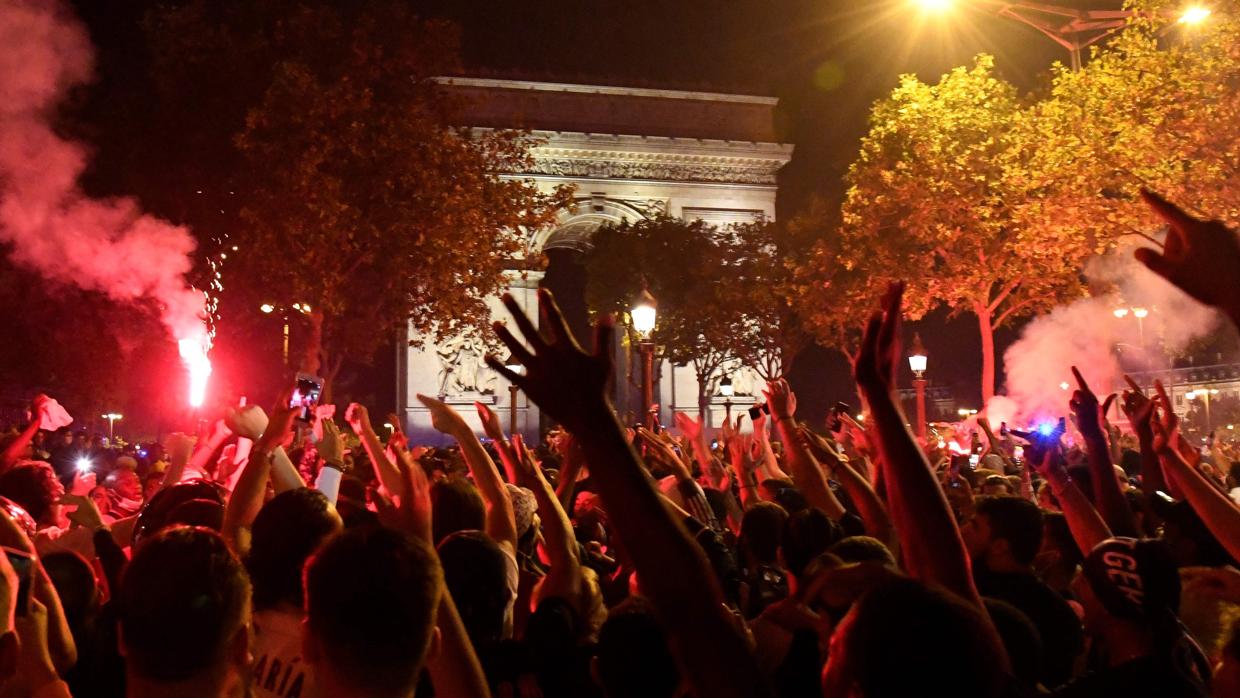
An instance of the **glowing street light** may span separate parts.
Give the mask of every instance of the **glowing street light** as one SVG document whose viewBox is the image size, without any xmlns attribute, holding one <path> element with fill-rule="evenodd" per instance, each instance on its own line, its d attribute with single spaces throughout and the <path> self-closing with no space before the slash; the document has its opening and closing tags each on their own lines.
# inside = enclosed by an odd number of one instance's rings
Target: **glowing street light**
<svg viewBox="0 0 1240 698">
<path fill-rule="evenodd" d="M 908 360 L 910 368 L 914 374 L 913 386 L 916 392 L 917 422 L 917 434 L 920 440 L 924 443 L 926 439 L 926 417 L 925 394 L 927 382 L 924 376 L 928 362 L 928 356 L 920 338 L 919 333 L 915 333 Z"/>
<path fill-rule="evenodd" d="M 641 338 L 639 346 L 642 357 L 642 409 L 647 412 L 649 425 L 653 429 L 655 416 L 650 411 L 653 400 L 653 376 L 654 370 L 653 361 L 655 345 L 651 339 L 657 320 L 657 302 L 645 285 L 636 299 L 630 312 L 633 328 Z"/>
<path fill-rule="evenodd" d="M 289 344 L 290 330 L 288 310 L 281 306 L 277 306 L 271 303 L 264 303 L 259 306 L 259 310 L 265 314 L 270 314 L 277 311 L 281 313 L 283 321 L 282 334 L 283 338 L 282 351 L 283 364 L 287 366 L 289 362 Z M 302 314 L 310 314 L 311 310 L 311 305 L 304 303 L 293 303 L 291 308 Z"/>
<path fill-rule="evenodd" d="M 1149 312 L 1147 309 L 1139 307 L 1132 309 L 1134 317 L 1138 319 L 1143 319 L 1148 316 Z"/>
<path fill-rule="evenodd" d="M 1211 16 L 1212 12 L 1210 9 L 1199 5 L 1194 5 L 1185 9 L 1178 19 L 1178 23 L 1191 26 L 1199 25 Z"/>
<path fill-rule="evenodd" d="M 638 296 L 630 313 L 634 330 L 638 332 L 643 338 L 648 338 L 653 331 L 657 320 L 657 302 L 648 289 L 644 288 Z"/>
<path fill-rule="evenodd" d="M 123 419 L 123 414 L 109 412 L 111 413 L 102 414 L 100 418 L 108 420 L 109 426 L 109 444 L 113 442 L 114 426 L 115 421 Z"/>
<path fill-rule="evenodd" d="M 1121 319 L 1126 317 L 1129 313 L 1129 308 L 1118 308 L 1113 311 L 1114 317 Z"/>
</svg>

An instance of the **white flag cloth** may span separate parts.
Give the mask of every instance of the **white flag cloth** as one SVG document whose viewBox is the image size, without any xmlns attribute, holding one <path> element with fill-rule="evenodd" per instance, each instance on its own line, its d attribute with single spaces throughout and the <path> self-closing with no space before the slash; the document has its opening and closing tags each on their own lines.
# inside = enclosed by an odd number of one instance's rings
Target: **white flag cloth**
<svg viewBox="0 0 1240 698">
<path fill-rule="evenodd" d="M 73 419 L 65 409 L 54 399 L 48 398 L 41 408 L 41 416 L 40 429 L 48 431 L 55 431 L 72 423 Z"/>
</svg>

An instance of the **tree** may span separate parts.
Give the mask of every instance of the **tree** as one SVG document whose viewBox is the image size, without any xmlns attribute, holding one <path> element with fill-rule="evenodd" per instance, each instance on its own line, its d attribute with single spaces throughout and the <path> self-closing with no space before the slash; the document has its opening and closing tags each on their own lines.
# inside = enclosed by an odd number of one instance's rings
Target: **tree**
<svg viewBox="0 0 1240 698">
<path fill-rule="evenodd" d="M 813 340 L 804 323 L 806 309 L 799 304 L 797 271 L 820 230 L 802 223 L 804 219 L 794 219 L 788 223 L 765 220 L 729 228 L 725 244 L 727 286 L 721 291 L 730 297 L 728 304 L 737 308 L 739 319 L 735 331 L 736 355 L 747 365 L 755 370 L 765 382 L 786 376 L 796 358 Z"/>
<path fill-rule="evenodd" d="M 878 307 L 879 298 L 889 279 L 876 278 L 869 275 L 870 270 L 854 266 L 843 256 L 841 245 L 844 239 L 837 233 L 839 222 L 823 199 L 812 199 L 804 211 L 784 223 L 794 239 L 813 240 L 813 244 L 794 260 L 792 295 L 795 295 L 797 312 L 807 333 L 821 346 L 837 350 L 851 363 L 855 360 L 862 332 L 869 317 Z M 906 316 L 916 319 L 924 313 L 924 308 L 906 307 Z"/>
<path fill-rule="evenodd" d="M 381 342 L 402 335 L 408 327 L 432 339 L 472 332 L 482 334 L 491 318 L 484 299 L 500 291 L 505 268 L 524 251 L 524 235 L 551 222 L 563 194 L 543 195 L 528 181 L 497 176 L 527 168 L 532 138 L 513 131 L 472 132 L 452 126 L 459 106 L 432 78 L 454 70 L 458 51 L 455 31 L 444 23 L 422 20 L 399 0 L 322 4 L 270 0 L 251 7 L 220 8 L 194 1 L 174 7 L 152 25 L 182 33 L 162 39 L 166 75 L 196 74 L 216 60 L 231 71 L 250 73 L 229 98 L 246 106 L 244 123 L 234 141 L 241 157 L 230 180 L 240 201 L 240 227 L 231 238 L 239 247 L 233 275 L 276 304 L 309 303 L 311 332 L 302 368 L 334 376 L 346 357 L 366 359 Z"/>
<path fill-rule="evenodd" d="M 1141 187 L 1153 189 L 1206 215 L 1240 223 L 1240 152 L 1240 92 L 1240 21 L 1235 10 L 1217 6 L 1209 21 L 1189 28 L 1174 21 L 1179 4 L 1165 0 L 1142 0 L 1132 5 L 1143 13 L 1077 72 L 1060 67 L 1054 73 L 1049 96 L 1034 107 L 1029 138 L 1035 146 L 1022 183 L 1031 193 L 1018 214 L 1026 225 L 1057 237 L 1067 230 L 1080 231 L 1095 248 L 1145 242 L 1144 237 L 1155 231 L 1158 224 L 1138 195 Z"/>
<path fill-rule="evenodd" d="M 993 75 L 993 58 L 981 54 L 972 68 L 956 68 L 931 86 L 907 74 L 890 96 L 875 105 L 859 156 L 850 169 L 838 251 L 838 263 L 872 281 L 901 277 L 909 280 L 908 296 L 923 307 L 943 303 L 955 313 L 968 312 L 976 317 L 982 344 L 981 384 L 983 401 L 994 395 L 996 367 L 993 333 L 1010 321 L 1083 293 L 1077 265 L 1089 249 L 1083 233 L 1066 227 L 1052 230 L 1024 227 L 1015 213 L 1028 190 L 1024 176 L 1030 155 L 1028 113 L 1012 86 Z"/>
<path fill-rule="evenodd" d="M 588 274 L 587 301 L 592 311 L 625 316 L 645 284 L 658 302 L 658 320 L 652 339 L 668 360 L 677 365 L 692 365 L 697 382 L 699 415 L 706 415 L 719 370 L 737 355 L 738 328 L 742 323 L 739 297 L 728 290 L 734 285 L 726 255 L 730 249 L 720 231 L 702 221 L 688 221 L 668 216 L 603 226 L 594 233 L 586 263 Z"/>
</svg>

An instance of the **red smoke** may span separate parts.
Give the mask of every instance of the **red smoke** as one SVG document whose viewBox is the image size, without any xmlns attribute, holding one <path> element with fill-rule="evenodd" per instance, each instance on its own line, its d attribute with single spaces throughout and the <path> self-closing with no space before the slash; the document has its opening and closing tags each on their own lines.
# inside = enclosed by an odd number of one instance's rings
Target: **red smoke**
<svg viewBox="0 0 1240 698">
<path fill-rule="evenodd" d="M 159 304 L 162 320 L 174 337 L 206 348 L 210 345 L 203 322 L 204 296 L 185 282 L 196 243 L 187 230 L 143 213 L 133 199 L 90 199 L 81 192 L 77 183 L 88 159 L 84 147 L 56 136 L 50 124 L 57 105 L 69 89 L 90 79 L 94 55 L 84 27 L 60 3 L 53 0 L 0 0 L 0 137 L 0 241 L 11 244 L 13 261 L 37 270 L 48 279 L 104 293 L 122 303 L 150 297 Z"/>
</svg>

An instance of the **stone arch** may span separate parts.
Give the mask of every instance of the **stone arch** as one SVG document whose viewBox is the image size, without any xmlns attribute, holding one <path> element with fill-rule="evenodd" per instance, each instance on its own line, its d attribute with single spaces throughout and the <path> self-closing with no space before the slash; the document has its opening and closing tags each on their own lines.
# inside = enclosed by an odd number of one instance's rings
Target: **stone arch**
<svg viewBox="0 0 1240 698">
<path fill-rule="evenodd" d="M 649 201 L 638 204 L 621 200 L 607 198 L 603 195 L 575 196 L 573 203 L 562 211 L 555 226 L 539 231 L 532 240 L 531 251 L 536 254 L 549 249 L 569 249 L 584 253 L 590 249 L 590 238 L 597 229 L 606 224 L 620 224 L 626 221 L 634 221 L 648 217 L 639 205 L 650 211 Z"/>
</svg>

